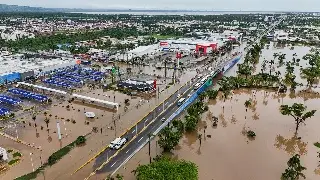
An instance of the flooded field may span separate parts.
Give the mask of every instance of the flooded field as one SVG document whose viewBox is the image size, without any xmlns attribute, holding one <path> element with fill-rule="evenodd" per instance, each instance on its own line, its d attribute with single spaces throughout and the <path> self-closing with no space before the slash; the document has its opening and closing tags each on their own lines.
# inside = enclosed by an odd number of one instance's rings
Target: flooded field
<svg viewBox="0 0 320 180">
<path fill-rule="evenodd" d="M 320 89 L 315 87 L 306 92 L 300 90 L 307 88 L 304 86 L 297 88 L 295 93 L 288 92 L 281 95 L 276 92 L 268 90 L 244 89 L 234 90 L 232 94 L 225 102 L 220 94 L 217 100 L 208 101 L 209 111 L 203 114 L 197 132 L 189 134 L 185 134 L 171 156 L 181 159 L 190 160 L 199 166 L 199 180 L 223 180 L 248 179 L 271 180 L 280 179 L 281 175 L 287 167 L 287 161 L 295 154 L 301 154 L 301 164 L 308 169 L 304 172 L 307 180 L 315 180 L 320 179 L 320 173 L 318 153 L 319 149 L 312 145 L 320 140 L 320 135 L 318 131 L 319 124 L 320 112 L 316 112 L 314 117 L 307 119 L 306 124 L 300 127 L 297 135 L 295 135 L 295 120 L 290 116 L 285 116 L 280 113 L 279 109 L 281 105 L 291 105 L 294 103 L 301 103 L 307 106 L 307 110 L 319 110 L 319 95 Z M 291 61 L 295 52 L 295 58 L 301 59 L 300 63 L 295 69 L 296 81 L 305 85 L 306 81 L 300 77 L 300 68 L 308 65 L 302 58 L 312 48 L 300 46 L 279 48 L 271 44 L 268 50 L 263 48 L 259 63 L 256 67 L 255 73 L 259 73 L 262 65 L 262 61 L 266 59 L 270 61 L 273 57 L 273 53 L 282 53 L 286 54 L 286 61 Z M 135 169 L 139 164 L 148 164 L 148 149 L 146 146 L 122 168 L 117 173 L 124 175 L 125 179 L 134 180 L 134 174 L 130 172 Z M 161 149 L 156 145 L 156 141 L 152 141 L 151 154 L 154 158 L 156 154 L 161 153 Z M 285 66 L 278 68 L 276 59 L 273 71 L 271 72 L 280 71 L 282 76 L 285 74 Z M 249 129 L 257 133 L 255 138 L 248 138 L 246 133 Z M 235 67 L 227 73 L 227 77 L 236 75 L 237 67 Z M 213 126 L 212 116 L 219 117 L 218 126 Z M 246 110 L 244 102 L 251 99 L 253 104 Z M 202 134 L 203 139 L 201 145 L 198 139 L 198 134 Z M 266 72 L 270 72 L 267 68 Z"/>
</svg>

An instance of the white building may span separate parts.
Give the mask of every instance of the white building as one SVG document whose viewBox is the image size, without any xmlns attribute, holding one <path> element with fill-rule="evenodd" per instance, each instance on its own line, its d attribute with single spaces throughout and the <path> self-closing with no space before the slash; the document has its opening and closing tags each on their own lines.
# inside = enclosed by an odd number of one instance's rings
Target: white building
<svg viewBox="0 0 320 180">
<path fill-rule="evenodd" d="M 5 149 L 1 147 L 0 148 L 0 156 L 2 156 L 2 160 L 7 161 L 8 159 L 8 155 L 6 149 Z"/>
<path fill-rule="evenodd" d="M 285 41 L 289 39 L 289 33 L 286 32 L 282 30 L 280 31 L 276 31 L 274 35 L 275 41 Z"/>
</svg>

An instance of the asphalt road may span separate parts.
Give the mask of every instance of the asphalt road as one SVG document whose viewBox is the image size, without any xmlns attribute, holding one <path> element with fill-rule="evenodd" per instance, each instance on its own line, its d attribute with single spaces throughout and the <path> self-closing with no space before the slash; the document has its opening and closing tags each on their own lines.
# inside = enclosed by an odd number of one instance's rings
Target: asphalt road
<svg viewBox="0 0 320 180">
<path fill-rule="evenodd" d="M 148 139 L 149 134 L 153 134 L 163 123 L 160 119 L 164 118 L 168 119 L 178 108 L 177 101 L 182 97 L 187 98 L 188 95 L 194 92 L 193 86 L 201 80 L 199 78 L 191 83 L 184 86 L 164 102 L 164 108 L 163 104 L 159 105 L 155 110 L 147 115 L 137 126 L 132 128 L 128 132 L 124 137 L 127 137 L 129 142 L 132 138 L 133 139 L 129 144 L 119 151 L 108 149 L 98 156 L 92 169 L 96 169 L 103 165 L 101 169 L 97 170 L 96 173 L 101 173 L 110 172 L 115 170 L 144 142 Z M 217 69 L 223 67 L 228 61 L 215 68 Z M 107 162 L 109 157 L 113 156 L 116 152 L 119 153 Z M 143 129 L 149 122 L 151 124 L 147 128 Z M 178 94 L 182 94 L 180 98 L 176 98 Z M 164 113 L 160 114 L 164 109 L 165 111 Z M 139 133 L 135 138 L 136 133 Z M 155 116 L 161 114 L 157 117 Z"/>
<path fill-rule="evenodd" d="M 108 149 L 98 156 L 95 161 L 93 168 L 95 170 L 100 167 L 102 167 L 95 172 L 99 173 L 110 172 L 116 170 L 126 159 L 148 139 L 148 135 L 156 131 L 163 123 L 161 120 L 164 116 L 167 120 L 178 108 L 177 102 L 179 98 L 176 96 L 179 94 L 186 98 L 188 95 L 192 93 L 193 89 L 193 85 L 200 81 L 198 80 L 184 86 L 182 88 L 161 104 L 153 111 L 148 114 L 143 120 L 134 127 L 129 130 L 123 137 L 129 138 L 128 139 L 129 144 L 124 147 L 118 151 L 114 150 Z M 275 25 L 274 25 L 269 28 L 273 29 Z M 110 156 L 114 156 L 114 157 L 109 160 Z M 258 39 L 259 39 L 263 36 L 259 36 Z M 147 125 L 150 123 L 149 127 Z M 147 127 L 144 129 L 145 125 Z M 265 35 L 266 33 L 262 34 Z"/>
<path fill-rule="evenodd" d="M 187 90 L 195 83 L 190 84 L 192 85 L 188 84 L 180 88 L 177 92 L 172 95 L 151 112 L 141 121 L 136 126 L 131 128 L 123 137 L 126 137 L 128 140 L 128 142 L 134 138 L 137 134 L 137 137 L 126 147 L 119 151 L 119 154 L 112 159 L 110 161 L 102 170 L 106 170 L 109 171 L 113 170 L 113 167 L 116 167 L 116 162 L 121 162 L 117 160 L 121 157 L 125 159 L 126 158 L 125 154 L 130 154 L 131 150 L 136 148 L 141 140 L 146 137 L 143 136 L 149 134 L 147 133 L 152 132 L 150 127 L 158 127 L 162 124 L 161 120 L 163 117 L 167 118 L 178 108 L 177 104 L 178 98 L 178 94 L 184 94 L 180 97 L 186 97 L 191 92 Z M 96 159 L 93 168 L 96 169 L 102 165 L 103 163 L 117 152 L 117 150 L 108 149 L 100 154 Z M 152 122 L 141 134 L 140 132 L 151 122 Z M 165 110 L 164 114 L 162 112 Z"/>
</svg>

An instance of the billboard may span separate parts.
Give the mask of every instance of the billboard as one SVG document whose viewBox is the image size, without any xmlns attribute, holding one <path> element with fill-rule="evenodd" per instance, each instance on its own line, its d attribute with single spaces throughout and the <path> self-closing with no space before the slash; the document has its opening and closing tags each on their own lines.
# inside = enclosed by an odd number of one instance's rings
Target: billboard
<svg viewBox="0 0 320 180">
<path fill-rule="evenodd" d="M 167 42 L 160 42 L 160 46 L 168 46 L 170 44 Z"/>
</svg>

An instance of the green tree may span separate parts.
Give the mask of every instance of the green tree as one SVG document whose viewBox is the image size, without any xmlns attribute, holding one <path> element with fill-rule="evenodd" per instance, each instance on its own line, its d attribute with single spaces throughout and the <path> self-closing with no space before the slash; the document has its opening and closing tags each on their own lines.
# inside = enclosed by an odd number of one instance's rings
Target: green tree
<svg viewBox="0 0 320 180">
<path fill-rule="evenodd" d="M 305 68 L 301 70 L 301 74 L 302 78 L 305 78 L 306 79 L 308 84 L 306 84 L 310 87 L 314 84 L 315 80 L 320 77 L 320 68 L 316 67 L 307 67 L 309 68 Z"/>
<path fill-rule="evenodd" d="M 75 141 L 76 145 L 80 145 L 85 143 L 86 141 L 86 140 L 85 136 L 80 136 L 76 139 L 76 143 Z"/>
<path fill-rule="evenodd" d="M 164 127 L 166 128 L 162 129 L 158 135 L 159 138 L 158 143 L 161 148 L 166 152 L 169 152 L 174 149 L 175 146 L 178 145 L 179 141 L 182 136 L 180 132 L 174 129 L 172 128 L 174 127 Z"/>
<path fill-rule="evenodd" d="M 246 100 L 244 104 L 246 108 L 246 112 L 247 110 L 250 106 L 251 106 L 252 102 L 250 98 L 249 100 Z"/>
<path fill-rule="evenodd" d="M 218 95 L 218 91 L 216 90 L 208 90 L 206 93 L 209 99 L 216 99 L 217 95 Z"/>
<path fill-rule="evenodd" d="M 285 105 L 281 105 L 280 108 L 280 112 L 284 115 L 292 116 L 294 119 L 296 124 L 295 133 L 297 134 L 299 128 L 301 124 L 301 123 L 305 123 L 306 119 L 310 118 L 315 115 L 316 110 L 306 111 L 307 107 L 302 104 L 295 103 L 291 106 Z"/>
<path fill-rule="evenodd" d="M 123 180 L 123 175 L 117 174 L 116 177 L 118 180 Z"/>
<path fill-rule="evenodd" d="M 301 172 L 307 169 L 301 165 L 300 157 L 301 156 L 297 154 L 292 157 L 291 157 L 287 163 L 288 167 L 282 175 L 282 177 L 281 175 L 282 180 L 297 180 L 301 177 L 305 179 L 306 179 L 305 175 Z"/>
<path fill-rule="evenodd" d="M 189 161 L 181 160 L 174 160 L 170 158 L 162 156 L 155 158 L 155 161 L 150 164 L 146 165 L 139 165 L 136 170 L 133 171 L 135 175 L 137 180 L 197 180 L 198 178 L 198 168 L 195 163 Z"/>
<path fill-rule="evenodd" d="M 196 130 L 196 129 L 198 122 L 198 117 L 191 115 L 192 116 L 188 115 L 185 117 L 185 127 L 186 131 L 191 132 L 195 130 Z"/>
</svg>

